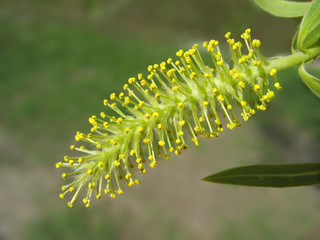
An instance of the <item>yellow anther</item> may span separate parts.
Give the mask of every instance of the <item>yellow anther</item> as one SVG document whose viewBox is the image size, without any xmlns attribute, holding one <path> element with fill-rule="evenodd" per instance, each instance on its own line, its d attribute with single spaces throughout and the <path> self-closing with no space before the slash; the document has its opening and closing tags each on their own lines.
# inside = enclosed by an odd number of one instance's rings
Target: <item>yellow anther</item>
<svg viewBox="0 0 320 240">
<path fill-rule="evenodd" d="M 132 77 L 128 79 L 128 83 L 131 84 L 135 83 L 136 79 L 133 77 Z"/>
<path fill-rule="evenodd" d="M 83 162 L 83 158 L 80 157 L 78 160 L 78 164 L 79 162 L 80 164 Z"/>
<path fill-rule="evenodd" d="M 152 117 L 154 118 L 158 118 L 159 114 L 158 112 L 153 112 Z"/>
<path fill-rule="evenodd" d="M 119 159 L 124 159 L 125 157 L 125 155 L 124 154 L 120 154 L 119 157 Z"/>
<path fill-rule="evenodd" d="M 181 140 L 180 139 L 176 139 L 176 143 L 179 144 L 181 143 Z"/>
<path fill-rule="evenodd" d="M 280 86 L 279 82 L 276 82 L 274 85 L 278 91 L 279 90 L 282 89 L 281 84 Z"/>
<path fill-rule="evenodd" d="M 115 146 L 116 144 L 117 146 L 117 141 L 115 140 L 111 140 L 111 144 Z"/>
<path fill-rule="evenodd" d="M 73 203 L 69 202 L 67 204 L 71 209 L 73 207 Z"/>
<path fill-rule="evenodd" d="M 159 100 L 160 98 L 160 94 L 158 93 L 155 94 L 155 99 Z"/>
<path fill-rule="evenodd" d="M 217 98 L 219 102 L 220 100 L 221 104 L 224 100 L 223 96 L 221 95 L 220 94 Z"/>
<path fill-rule="evenodd" d="M 151 164 L 150 162 L 150 167 L 153 168 L 155 168 L 157 164 L 156 160 L 155 162 L 154 160 Z"/>
<path fill-rule="evenodd" d="M 163 125 L 162 124 L 158 124 L 157 127 L 160 131 L 161 130 L 163 129 Z"/>
<path fill-rule="evenodd" d="M 142 108 L 144 105 L 144 101 L 139 101 L 139 108 Z"/>
<path fill-rule="evenodd" d="M 183 103 L 181 102 L 178 103 L 178 108 L 182 109 L 181 108 L 183 107 Z"/>
<path fill-rule="evenodd" d="M 241 81 L 237 84 L 242 88 L 245 88 L 245 82 Z"/>
<path fill-rule="evenodd" d="M 272 69 L 271 70 L 269 74 L 271 75 L 269 76 L 275 76 L 277 72 L 278 71 L 274 68 Z"/>
<path fill-rule="evenodd" d="M 230 38 L 231 34 L 232 33 L 228 32 L 225 34 L 225 38 L 228 39 Z"/>
<path fill-rule="evenodd" d="M 173 59 L 169 58 L 167 60 L 167 64 L 171 64 L 172 60 Z"/>
<path fill-rule="evenodd" d="M 179 122 L 179 124 L 181 127 L 185 125 L 186 121 L 182 120 Z"/>
<path fill-rule="evenodd" d="M 130 132 L 130 127 L 129 129 L 128 127 L 124 129 L 125 134 L 126 134 Z"/>
<path fill-rule="evenodd" d="M 221 60 L 217 62 L 218 67 L 219 66 L 223 66 L 224 63 L 223 60 Z"/>
<path fill-rule="evenodd" d="M 76 189 L 74 187 L 70 187 L 69 190 L 71 192 L 72 192 Z"/>
<path fill-rule="evenodd" d="M 234 45 L 235 41 L 234 39 L 228 39 L 227 41 L 232 47 Z"/>
<path fill-rule="evenodd" d="M 143 142 L 147 144 L 150 143 L 150 139 L 149 138 L 145 138 L 144 140 L 143 138 Z"/>
<path fill-rule="evenodd" d="M 254 67 L 255 66 L 260 66 L 261 65 L 261 61 L 255 60 L 253 62 Z"/>
<path fill-rule="evenodd" d="M 93 171 L 92 169 L 89 169 L 87 172 L 88 175 L 92 175 Z"/>
<path fill-rule="evenodd" d="M 184 134 L 184 132 L 183 131 L 179 131 L 178 134 L 178 136 L 183 136 Z"/>
<path fill-rule="evenodd" d="M 64 198 L 64 194 L 60 193 L 59 196 L 59 198 L 63 199 Z"/>
<path fill-rule="evenodd" d="M 156 87 L 155 83 L 151 83 L 149 88 L 151 91 L 155 89 Z"/>
<path fill-rule="evenodd" d="M 254 84 L 254 91 L 259 91 L 261 89 L 260 85 L 256 84 L 255 86 Z"/>
<path fill-rule="evenodd" d="M 176 54 L 176 56 L 181 57 L 182 57 L 184 52 L 181 48 Z"/>
<path fill-rule="evenodd" d="M 119 95 L 119 99 L 122 99 L 124 97 L 124 93 L 122 91 Z"/>
<path fill-rule="evenodd" d="M 271 100 L 274 96 L 274 92 L 273 91 L 269 91 L 267 94 L 267 95 Z"/>
<path fill-rule="evenodd" d="M 152 155 L 148 156 L 148 159 L 151 161 L 154 159 Z"/>
<path fill-rule="evenodd" d="M 161 146 L 164 146 L 165 144 L 165 142 L 164 141 L 160 141 L 157 143 Z"/>
<path fill-rule="evenodd" d="M 115 93 L 111 93 L 110 98 L 112 100 L 114 100 L 116 98 L 116 94 Z"/>
<path fill-rule="evenodd" d="M 64 173 L 61 175 L 64 180 L 67 176 L 67 175 L 68 174 Z"/>
<path fill-rule="evenodd" d="M 120 124 L 121 124 L 123 120 L 120 116 L 117 120 L 117 123 Z"/>
<path fill-rule="evenodd" d="M 235 73 L 233 76 L 234 79 L 239 79 L 241 76 L 241 74 L 239 73 Z"/>
<path fill-rule="evenodd" d="M 125 104 L 131 103 L 130 102 L 130 98 L 129 97 L 125 97 L 124 105 Z"/>
<path fill-rule="evenodd" d="M 252 42 L 252 46 L 256 48 L 258 48 L 262 45 L 261 44 L 260 40 L 256 39 L 255 38 Z"/>
<path fill-rule="evenodd" d="M 129 156 L 134 156 L 136 152 L 134 149 L 132 149 L 129 154 L 131 155 Z"/>
<path fill-rule="evenodd" d="M 173 88 L 172 86 L 172 91 L 176 92 L 177 90 L 178 92 L 179 88 L 178 86 L 174 86 Z"/>
<path fill-rule="evenodd" d="M 194 129 L 196 132 L 200 131 L 202 129 L 198 126 L 195 126 Z"/>
<path fill-rule="evenodd" d="M 199 120 L 199 122 L 204 122 L 206 120 L 202 117 L 200 117 Z"/>
<path fill-rule="evenodd" d="M 242 107 L 246 106 L 247 102 L 246 104 L 246 101 L 241 101 L 241 103 L 240 103 Z"/>
<path fill-rule="evenodd" d="M 180 155 L 181 154 L 181 150 L 176 150 L 175 153 L 176 155 Z"/>
<path fill-rule="evenodd" d="M 124 84 L 123 89 L 124 91 L 128 89 L 129 85 L 128 84 Z"/>
<path fill-rule="evenodd" d="M 120 161 L 116 160 L 113 162 L 113 164 L 114 166 L 119 167 L 120 165 Z"/>
<path fill-rule="evenodd" d="M 213 93 L 215 97 L 218 93 L 218 89 L 217 88 L 213 88 L 212 93 L 213 91 Z"/>
<path fill-rule="evenodd" d="M 69 164 L 71 167 L 74 163 L 74 160 L 69 160 Z"/>
<path fill-rule="evenodd" d="M 56 163 L 55 167 L 56 165 L 56 168 L 60 168 L 62 166 L 62 162 L 57 162 L 59 163 Z"/>
<path fill-rule="evenodd" d="M 105 99 L 104 98 L 103 103 L 106 107 L 108 105 L 108 101 L 109 100 Z"/>
<path fill-rule="evenodd" d="M 142 127 L 138 127 L 137 130 L 138 133 L 142 133 L 143 129 Z"/>
<path fill-rule="evenodd" d="M 145 81 L 147 80 L 141 80 L 140 84 L 142 85 L 140 86 L 145 86 L 147 82 Z"/>
<path fill-rule="evenodd" d="M 106 174 L 105 177 L 106 180 L 109 180 L 110 179 L 110 175 L 108 174 Z"/>
<path fill-rule="evenodd" d="M 101 118 L 104 118 L 102 119 L 106 118 L 106 114 L 103 112 L 100 113 Z"/>
<path fill-rule="evenodd" d="M 135 182 L 131 181 L 128 183 L 128 187 L 130 187 L 134 185 L 134 183 Z"/>
<path fill-rule="evenodd" d="M 138 166 L 137 166 L 139 170 L 144 169 L 143 164 L 141 163 L 139 163 Z"/>
<path fill-rule="evenodd" d="M 149 120 L 151 116 L 150 113 L 147 113 L 144 115 L 147 120 Z"/>
<path fill-rule="evenodd" d="M 232 109 L 232 105 L 228 104 L 227 107 L 228 110 L 231 110 Z"/>
<path fill-rule="evenodd" d="M 105 128 L 108 128 L 109 127 L 109 123 L 108 122 L 104 122 L 103 124 Z"/>
<path fill-rule="evenodd" d="M 129 173 L 125 175 L 125 177 L 127 180 L 131 178 L 133 176 L 131 175 L 133 174 Z"/>
<path fill-rule="evenodd" d="M 102 145 L 101 144 L 97 144 L 96 147 L 97 149 L 101 149 L 102 147 Z"/>
<path fill-rule="evenodd" d="M 209 102 L 205 101 L 203 103 L 204 108 L 205 106 L 206 108 L 209 104 Z"/>
</svg>

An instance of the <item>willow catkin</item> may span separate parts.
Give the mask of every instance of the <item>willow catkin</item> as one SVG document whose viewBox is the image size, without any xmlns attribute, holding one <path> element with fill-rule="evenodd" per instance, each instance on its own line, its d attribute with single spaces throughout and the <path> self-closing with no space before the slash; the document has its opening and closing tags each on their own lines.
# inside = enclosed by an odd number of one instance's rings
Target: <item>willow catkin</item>
<svg viewBox="0 0 320 240">
<path fill-rule="evenodd" d="M 268 63 L 262 56 L 259 50 L 261 42 L 255 39 L 251 40 L 249 28 L 241 36 L 245 44 L 245 53 L 241 52 L 243 47 L 241 42 L 235 42 L 230 33 L 225 35 L 232 54 L 233 66 L 227 65 L 220 51 L 218 41 L 213 40 L 202 43 L 212 60 L 205 64 L 196 44 L 187 51 L 179 50 L 175 55 L 179 58 L 175 61 L 170 58 L 165 62 L 148 66 L 148 76 L 140 74 L 136 77 L 129 78 L 128 83 L 123 86 L 123 92 L 110 94 L 110 98 L 103 101 L 104 106 L 113 109 L 114 115 L 109 115 L 103 112 L 98 116 L 91 116 L 88 122 L 92 125 L 91 133 L 87 134 L 77 132 L 75 140 L 85 144 L 77 147 L 73 145 L 69 148 L 77 152 L 78 156 L 64 156 L 65 161 L 56 163 L 57 168 L 63 167 L 71 170 L 62 174 L 62 178 L 70 179 L 70 183 L 62 186 L 62 192 L 59 196 L 63 199 L 68 192 L 74 193 L 67 206 L 72 207 L 75 202 L 80 191 L 86 191 L 86 195 L 83 201 L 88 208 L 93 192 L 98 199 L 102 197 L 103 192 L 113 198 L 123 193 L 121 181 L 129 187 L 140 182 L 135 173 L 135 168 L 142 173 L 146 173 L 146 166 L 155 167 L 161 158 L 169 159 L 172 153 L 180 155 L 182 151 L 187 148 L 187 138 L 190 137 L 195 146 L 199 145 L 198 137 L 218 137 L 223 130 L 224 124 L 231 129 L 241 125 L 240 118 L 246 121 L 258 110 L 266 110 L 268 103 L 274 97 L 274 93 L 269 87 L 269 76 L 273 77 L 276 89 L 282 89 L 276 77 L 276 69 L 268 69 Z"/>
</svg>

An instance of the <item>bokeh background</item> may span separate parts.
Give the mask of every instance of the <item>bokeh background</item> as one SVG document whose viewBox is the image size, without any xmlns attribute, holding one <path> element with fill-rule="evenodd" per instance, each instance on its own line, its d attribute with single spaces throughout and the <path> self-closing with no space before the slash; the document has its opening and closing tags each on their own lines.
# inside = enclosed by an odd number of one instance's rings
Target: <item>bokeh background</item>
<svg viewBox="0 0 320 240">
<path fill-rule="evenodd" d="M 320 100 L 310 93 L 298 77 L 296 68 L 279 73 L 283 88 L 273 101 L 269 110 L 257 114 L 240 128 L 225 131 L 218 139 L 202 140 L 200 147 L 187 149 L 183 155 L 162 162 L 153 170 L 140 177 L 142 184 L 126 190 L 124 195 L 114 200 L 106 197 L 94 202 L 88 211 L 81 203 L 71 209 L 66 206 L 66 201 L 58 198 L 62 182 L 61 171 L 55 169 L 55 164 L 68 154 L 76 131 L 89 132 L 88 117 L 105 109 L 101 101 L 113 91 L 118 92 L 129 77 L 145 71 L 147 66 L 175 56 L 175 51 L 213 38 L 223 42 L 223 36 L 228 30 L 239 36 L 247 27 L 252 28 L 253 36 L 263 41 L 262 53 L 269 57 L 279 54 L 289 54 L 292 37 L 299 23 L 299 19 L 282 19 L 273 17 L 263 12 L 247 0 L 162 0 L 107 0 L 103 1 L 85 0 L 2 0 L 0 4 L 0 215 L 0 240 L 31 240 L 141 239 L 169 239 L 214 239 L 231 240 L 266 239 L 318 239 L 320 232 L 320 195 L 317 187 L 304 187 L 288 189 L 263 189 L 218 185 L 199 181 L 205 176 L 227 168 L 250 164 L 318 161 L 320 150 Z M 312 66 L 315 74 L 319 73 L 319 63 Z"/>
</svg>

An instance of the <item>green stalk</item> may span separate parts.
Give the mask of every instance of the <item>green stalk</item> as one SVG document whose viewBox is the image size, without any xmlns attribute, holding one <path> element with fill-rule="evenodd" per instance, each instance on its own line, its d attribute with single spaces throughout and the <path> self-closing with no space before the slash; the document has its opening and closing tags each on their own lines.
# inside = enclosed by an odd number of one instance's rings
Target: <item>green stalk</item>
<svg viewBox="0 0 320 240">
<path fill-rule="evenodd" d="M 269 61 L 269 66 L 268 64 L 267 72 L 271 72 L 269 71 L 274 68 L 278 71 L 284 70 L 294 66 L 302 65 L 300 64 L 311 61 L 316 59 L 316 58 L 320 56 L 320 47 L 315 47 L 317 48 L 313 48 L 309 49 L 307 53 L 301 52 L 297 52 L 292 54 L 292 55 L 280 57 L 277 58 Z"/>
</svg>

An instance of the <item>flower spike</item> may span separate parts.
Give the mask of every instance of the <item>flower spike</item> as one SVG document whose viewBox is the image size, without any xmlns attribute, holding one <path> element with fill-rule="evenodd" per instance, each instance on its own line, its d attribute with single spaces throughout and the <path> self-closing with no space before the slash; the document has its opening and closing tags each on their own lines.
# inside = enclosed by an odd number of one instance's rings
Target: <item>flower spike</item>
<svg viewBox="0 0 320 240">
<path fill-rule="evenodd" d="M 57 168 L 69 168 L 70 170 L 62 174 L 62 178 L 70 180 L 69 184 L 63 186 L 59 198 L 64 198 L 67 193 L 74 193 L 68 204 L 69 208 L 73 206 L 80 191 L 84 189 L 87 193 L 82 202 L 89 208 L 93 192 L 99 200 L 104 193 L 113 198 L 123 193 L 122 182 L 129 187 L 140 183 L 135 173 L 136 169 L 142 173 L 146 173 L 146 166 L 155 167 L 162 158 L 169 159 L 171 154 L 180 155 L 187 147 L 187 139 L 190 137 L 195 146 L 199 145 L 199 137 L 218 137 L 220 133 L 224 131 L 224 126 L 231 129 L 242 125 L 238 115 L 239 109 L 241 118 L 246 121 L 258 110 L 266 110 L 269 102 L 273 99 L 274 93 L 269 87 L 269 78 L 273 76 L 275 88 L 282 89 L 276 76 L 277 70 L 273 68 L 269 70 L 268 63 L 260 53 L 261 42 L 256 39 L 252 39 L 248 28 L 241 36 L 245 44 L 238 42 L 231 38 L 231 32 L 225 35 L 232 54 L 233 66 L 228 65 L 219 48 L 219 42 L 215 40 L 202 43 L 211 58 L 211 62 L 205 63 L 196 43 L 190 50 L 179 50 L 176 54 L 177 60 L 169 59 L 159 64 L 149 65 L 147 77 L 140 74 L 136 77 L 131 77 L 123 87 L 124 92 L 112 93 L 108 99 L 103 100 L 103 104 L 114 112 L 113 116 L 101 112 L 100 116 L 91 116 L 88 122 L 92 125 L 91 133 L 87 134 L 76 132 L 75 140 L 86 144 L 78 147 L 73 144 L 69 149 L 78 152 L 78 156 L 74 157 L 65 156 L 64 160 L 56 164 Z"/>
</svg>

